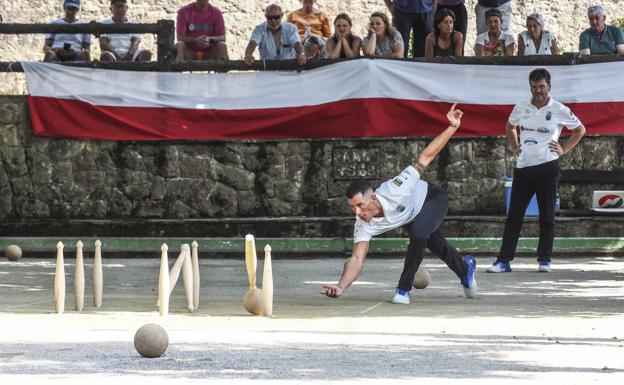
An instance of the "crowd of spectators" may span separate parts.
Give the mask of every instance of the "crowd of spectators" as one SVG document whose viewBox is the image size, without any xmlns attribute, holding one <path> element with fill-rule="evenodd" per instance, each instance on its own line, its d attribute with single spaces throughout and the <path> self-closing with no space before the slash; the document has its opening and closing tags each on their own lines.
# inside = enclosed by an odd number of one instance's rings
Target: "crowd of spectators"
<svg viewBox="0 0 624 385">
<path fill-rule="evenodd" d="M 269 4 L 265 10 L 265 21 L 254 28 L 244 54 L 244 62 L 250 65 L 254 62 L 254 53 L 257 47 L 260 60 L 296 60 L 303 65 L 309 59 L 336 58 L 352 58 L 361 56 L 401 58 L 414 57 L 458 57 L 464 55 L 468 16 L 464 0 L 384 0 L 389 12 L 377 11 L 370 15 L 366 36 L 358 37 L 352 31 L 352 18 L 346 13 L 337 14 L 333 22 L 333 29 L 327 14 L 315 7 L 316 0 L 301 0 L 301 7 L 285 15 L 279 4 Z M 545 26 L 543 16 L 536 12 L 526 16 L 526 28 L 515 37 L 511 32 L 512 20 L 512 0 L 478 0 L 474 10 L 477 35 L 473 50 L 476 56 L 559 55 L 557 37 Z M 196 0 L 178 9 L 176 24 L 176 60 L 228 60 L 228 53 L 226 38 L 227 31 L 222 12 L 207 0 Z M 589 27 L 579 35 L 579 53 L 584 55 L 617 53 L 624 54 L 624 33 L 616 26 L 607 24 L 604 9 L 599 5 L 591 5 L 587 12 Z M 44 51 L 44 61 L 90 61 L 91 34 L 46 33 Z M 139 48 L 141 40 L 140 34 L 101 34 L 99 38 L 101 61 L 151 61 L 152 55 L 149 50 Z M 86 23 L 78 17 L 81 0 L 63 0 L 64 15 L 49 22 L 53 24 L 69 24 Z M 128 7 L 127 0 L 110 0 L 111 17 L 100 22 L 106 24 L 134 23 L 127 17 Z"/>
</svg>

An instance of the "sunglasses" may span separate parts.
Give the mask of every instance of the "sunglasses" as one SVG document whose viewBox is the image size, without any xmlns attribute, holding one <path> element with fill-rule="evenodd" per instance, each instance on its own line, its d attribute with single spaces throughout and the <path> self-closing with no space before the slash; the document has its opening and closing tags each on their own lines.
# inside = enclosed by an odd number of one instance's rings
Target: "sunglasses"
<svg viewBox="0 0 624 385">
<path fill-rule="evenodd" d="M 280 15 L 270 16 L 271 15 L 266 15 L 266 18 L 269 20 L 277 20 L 281 19 L 283 15 L 281 13 Z"/>
</svg>

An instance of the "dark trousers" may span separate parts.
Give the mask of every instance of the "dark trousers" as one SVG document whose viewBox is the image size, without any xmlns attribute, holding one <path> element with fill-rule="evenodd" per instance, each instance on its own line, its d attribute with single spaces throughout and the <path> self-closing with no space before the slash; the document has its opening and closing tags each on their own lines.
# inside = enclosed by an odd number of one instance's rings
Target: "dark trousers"
<svg viewBox="0 0 624 385">
<path fill-rule="evenodd" d="M 505 224 L 502 245 L 498 257 L 499 261 L 510 261 L 514 258 L 525 212 L 533 194 L 536 194 L 539 211 L 539 223 L 540 227 L 537 254 L 537 259 L 550 262 L 553 254 L 553 245 L 555 233 L 555 211 L 556 195 L 560 177 L 560 163 L 558 159 L 544 164 L 522 168 L 515 168 L 510 199 L 509 210 Z"/>
<path fill-rule="evenodd" d="M 456 18 L 454 25 L 454 30 L 458 31 L 462 33 L 463 37 L 462 54 L 464 50 L 466 39 L 467 27 L 468 15 L 467 10 L 464 3 L 460 3 L 460 4 L 449 6 L 442 5 L 438 5 L 438 9 L 446 8 L 454 12 Z"/>
<path fill-rule="evenodd" d="M 403 290 L 411 290 L 415 274 L 423 259 L 425 247 L 429 248 L 432 252 L 448 265 L 451 270 L 460 278 L 464 277 L 467 273 L 467 269 L 465 264 L 458 251 L 448 242 L 439 228 L 448 210 L 448 197 L 445 191 L 441 188 L 429 183 L 427 196 L 422 209 L 413 221 L 405 226 L 410 232 L 410 240 L 404 264 L 404 268 L 400 278 L 398 287 Z"/>
<path fill-rule="evenodd" d="M 412 57 L 424 57 L 426 39 L 427 35 L 433 32 L 433 12 L 423 13 L 406 13 L 395 9 L 393 16 L 393 22 L 403 39 L 404 45 L 404 57 L 407 58 L 410 44 L 410 31 L 413 31 L 412 52 Z"/>
</svg>

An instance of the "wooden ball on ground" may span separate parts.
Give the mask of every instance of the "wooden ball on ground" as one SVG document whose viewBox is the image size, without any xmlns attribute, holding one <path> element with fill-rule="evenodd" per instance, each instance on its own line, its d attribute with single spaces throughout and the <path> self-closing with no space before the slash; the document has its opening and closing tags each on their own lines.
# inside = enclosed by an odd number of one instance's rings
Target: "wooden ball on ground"
<svg viewBox="0 0 624 385">
<path fill-rule="evenodd" d="M 12 261 L 16 261 L 22 258 L 22 251 L 20 247 L 16 245 L 10 245 L 5 248 L 5 255 L 8 260 Z"/>
<path fill-rule="evenodd" d="M 251 288 L 245 295 L 243 299 L 243 305 L 246 310 L 252 314 L 258 315 L 262 314 L 263 308 L 263 293 L 261 289 L 255 288 Z"/>
<path fill-rule="evenodd" d="M 135 348 L 140 355 L 147 358 L 156 358 L 161 356 L 166 350 L 168 346 L 168 335 L 164 328 L 156 324 L 146 324 L 138 329 L 134 337 L 134 344 Z"/>
<path fill-rule="evenodd" d="M 430 274 L 427 269 L 422 266 L 420 266 L 415 275 L 413 283 L 413 287 L 417 289 L 423 289 L 427 287 L 430 283 L 431 282 L 431 278 Z"/>
</svg>

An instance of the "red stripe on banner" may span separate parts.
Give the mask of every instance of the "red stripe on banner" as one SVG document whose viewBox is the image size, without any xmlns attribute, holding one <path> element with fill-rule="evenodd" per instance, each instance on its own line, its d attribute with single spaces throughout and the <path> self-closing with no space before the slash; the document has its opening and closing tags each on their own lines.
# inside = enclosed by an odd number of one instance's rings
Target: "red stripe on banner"
<svg viewBox="0 0 624 385">
<path fill-rule="evenodd" d="M 75 100 L 28 96 L 34 136 L 67 137 L 103 140 L 217 140 L 244 139 L 391 137 L 409 137 L 434 136 L 447 126 L 445 115 L 449 108 L 449 103 L 380 98 L 374 99 L 350 99 L 313 106 L 244 110 L 183 109 L 147 107 L 121 107 L 99 106 Z M 513 105 L 484 105 L 466 104 L 457 106 L 465 112 L 461 127 L 456 136 L 495 136 L 504 135 L 506 122 Z M 623 134 L 624 128 L 621 123 L 624 117 L 624 102 L 607 102 L 603 103 L 581 103 L 569 105 L 588 129 L 588 134 Z"/>
</svg>

